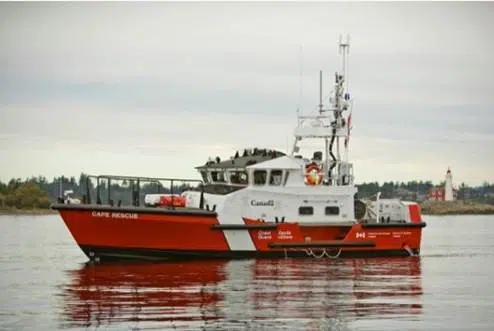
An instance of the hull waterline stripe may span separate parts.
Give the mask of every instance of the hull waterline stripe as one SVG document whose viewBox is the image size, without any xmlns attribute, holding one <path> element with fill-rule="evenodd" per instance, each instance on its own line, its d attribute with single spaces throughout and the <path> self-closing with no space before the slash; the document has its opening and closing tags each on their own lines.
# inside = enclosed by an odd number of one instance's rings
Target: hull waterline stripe
<svg viewBox="0 0 494 331">
<path fill-rule="evenodd" d="M 286 250 L 256 251 L 213 251 L 173 250 L 163 250 L 136 248 L 105 247 L 88 245 L 79 245 L 89 259 L 93 259 L 98 256 L 101 262 L 107 261 L 140 260 L 148 259 L 149 260 L 187 260 L 210 259 L 249 259 L 254 258 L 258 259 L 269 258 L 311 258 L 304 249 L 296 250 Z M 383 249 L 363 250 L 343 250 L 338 258 L 358 258 L 381 257 L 410 257 L 410 254 L 404 249 Z M 420 253 L 420 249 L 415 249 L 416 254 Z M 91 258 L 90 253 L 95 253 Z"/>
</svg>

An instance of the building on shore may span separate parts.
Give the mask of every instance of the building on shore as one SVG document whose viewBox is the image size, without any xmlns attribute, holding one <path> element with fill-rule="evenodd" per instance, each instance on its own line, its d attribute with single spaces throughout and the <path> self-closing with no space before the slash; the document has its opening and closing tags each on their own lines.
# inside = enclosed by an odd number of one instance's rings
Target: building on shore
<svg viewBox="0 0 494 331">
<path fill-rule="evenodd" d="M 453 184 L 452 173 L 449 167 L 446 173 L 444 185 L 436 186 L 429 189 L 428 196 L 428 200 L 441 201 L 449 201 L 456 200 L 458 195 L 458 190 L 454 189 Z"/>
</svg>

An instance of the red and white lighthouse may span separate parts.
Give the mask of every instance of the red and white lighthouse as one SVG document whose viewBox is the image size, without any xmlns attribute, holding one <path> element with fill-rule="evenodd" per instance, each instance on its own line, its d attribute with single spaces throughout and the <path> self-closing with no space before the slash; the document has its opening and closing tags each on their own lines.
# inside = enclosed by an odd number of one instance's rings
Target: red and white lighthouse
<svg viewBox="0 0 494 331">
<path fill-rule="evenodd" d="M 445 201 L 450 201 L 454 200 L 453 190 L 452 175 L 450 168 L 448 167 L 445 178 L 444 198 Z"/>
<path fill-rule="evenodd" d="M 429 191 L 429 200 L 450 201 L 455 200 L 457 193 L 453 188 L 452 173 L 449 166 L 445 176 L 445 182 L 444 186 L 440 186 L 432 187 Z"/>
</svg>

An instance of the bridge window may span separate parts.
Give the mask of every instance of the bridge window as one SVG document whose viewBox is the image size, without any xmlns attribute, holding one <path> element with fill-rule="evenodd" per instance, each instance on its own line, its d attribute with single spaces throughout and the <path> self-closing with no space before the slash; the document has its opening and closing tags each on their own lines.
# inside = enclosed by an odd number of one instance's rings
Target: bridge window
<svg viewBox="0 0 494 331">
<path fill-rule="evenodd" d="M 246 172 L 244 171 L 231 171 L 230 174 L 230 180 L 232 184 L 241 184 L 243 185 L 248 183 L 248 176 Z"/>
<path fill-rule="evenodd" d="M 267 171 L 265 170 L 255 170 L 254 173 L 254 185 L 265 185 L 266 183 L 267 175 Z"/>
<path fill-rule="evenodd" d="M 281 170 L 271 170 L 270 175 L 270 179 L 269 184 L 272 185 L 277 185 L 275 186 L 281 185 L 282 175 L 283 171 Z"/>
<path fill-rule="evenodd" d="M 222 182 L 222 183 L 226 182 L 224 174 L 224 172 L 220 171 L 213 171 L 212 170 L 211 175 L 213 182 Z"/>
<path fill-rule="evenodd" d="M 325 214 L 328 215 L 339 215 L 340 209 L 339 211 L 339 207 L 335 206 L 327 206 L 325 209 Z"/>
<path fill-rule="evenodd" d="M 314 211 L 312 206 L 302 206 L 300 207 L 299 208 L 299 215 L 303 215 L 305 216 L 309 215 L 313 215 Z"/>
</svg>

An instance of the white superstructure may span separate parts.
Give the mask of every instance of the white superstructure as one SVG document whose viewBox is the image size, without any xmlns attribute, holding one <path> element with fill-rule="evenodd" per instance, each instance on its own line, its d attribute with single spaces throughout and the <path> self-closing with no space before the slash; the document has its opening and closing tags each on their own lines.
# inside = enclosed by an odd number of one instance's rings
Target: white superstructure
<svg viewBox="0 0 494 331">
<path fill-rule="evenodd" d="M 244 224 L 244 218 L 260 220 L 267 222 L 297 222 L 301 224 L 312 225 L 355 223 L 361 221 L 385 222 L 390 220 L 387 212 L 376 210 L 384 201 L 386 206 L 395 206 L 396 211 L 391 218 L 406 221 L 403 203 L 397 200 L 379 200 L 379 202 L 365 204 L 356 198 L 357 189 L 354 184 L 353 165 L 348 160 L 349 139 L 351 130 L 352 99 L 346 89 L 345 72 L 349 43 L 340 41 L 339 46 L 343 61 L 343 72 L 336 72 L 332 94 L 328 106 L 322 103 L 322 72 L 320 90 L 320 103 L 316 115 L 297 115 L 297 123 L 294 133 L 293 147 L 290 154 L 243 167 L 247 179 L 243 188 L 224 194 L 205 193 L 203 202 L 207 209 L 217 211 L 220 224 Z M 201 174 L 204 179 L 218 178 L 218 180 L 206 181 L 208 185 L 231 185 L 227 167 L 221 175 L 222 170 L 217 167 L 208 171 L 201 166 Z M 238 232 L 225 230 L 229 243 L 235 242 L 238 249 L 252 249 L 248 232 Z M 301 142 L 309 140 L 319 143 L 319 150 L 308 157 L 301 155 Z M 186 206 L 199 207 L 201 199 L 200 192 L 189 191 L 182 193 L 186 198 Z"/>
</svg>

